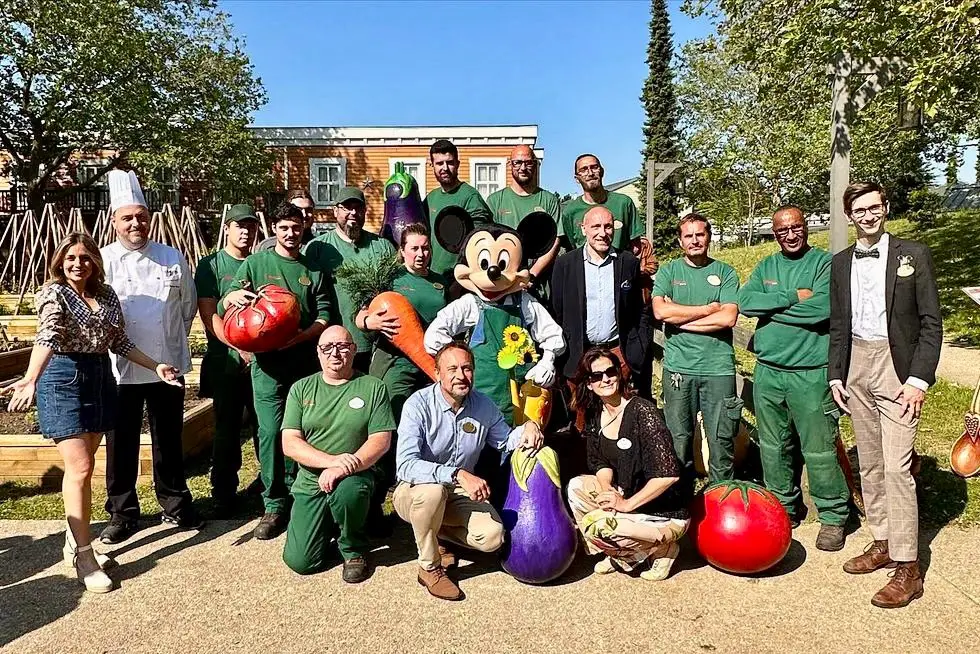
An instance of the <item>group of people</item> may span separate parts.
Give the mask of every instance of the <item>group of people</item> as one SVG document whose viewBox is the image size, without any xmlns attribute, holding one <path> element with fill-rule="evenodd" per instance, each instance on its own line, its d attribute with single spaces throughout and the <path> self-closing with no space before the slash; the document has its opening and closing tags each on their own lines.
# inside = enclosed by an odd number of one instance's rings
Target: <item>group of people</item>
<svg viewBox="0 0 980 654">
<path fill-rule="evenodd" d="M 211 474 L 212 495 L 220 514 L 238 498 L 242 430 L 248 413 L 254 413 L 264 512 L 253 533 L 261 541 L 286 533 L 283 560 L 300 575 L 324 570 L 340 554 L 344 582 L 357 583 L 369 577 L 369 537 L 391 534 L 382 509 L 390 491 L 395 513 L 411 525 L 418 550 L 418 582 L 438 599 L 461 600 L 463 593 L 448 573 L 462 548 L 495 552 L 506 538 L 500 514 L 500 471 L 509 451 L 555 443 L 580 453 L 584 468 L 567 477 L 567 502 L 590 553 L 602 553 L 595 573 L 626 572 L 651 581 L 667 578 L 688 525 L 694 481 L 694 437 L 699 422 L 707 440 L 709 480 L 735 478 L 735 442 L 744 403 L 736 392 L 733 329 L 740 313 L 759 320 L 751 347 L 758 357 L 753 388 L 765 485 L 780 499 L 795 524 L 801 519 L 800 459 L 807 465 L 810 490 L 821 525 L 815 546 L 831 552 L 843 548 L 851 493 L 836 454 L 840 411 L 853 414 L 872 544 L 843 568 L 854 574 L 895 567 L 892 579 L 871 601 L 881 607 L 903 606 L 923 593 L 917 559 L 917 509 L 911 465 L 916 427 L 925 392 L 934 381 L 942 330 L 929 250 L 884 232 L 889 205 L 885 189 L 873 183 L 851 184 L 842 199 L 859 241 L 834 257 L 808 244 L 806 216 L 794 205 L 777 209 L 772 230 L 781 250 L 760 263 L 742 288 L 733 267 L 710 257 L 710 220 L 694 212 L 680 219 L 677 238 L 684 256 L 657 267 L 632 200 L 602 187 L 603 168 L 594 154 L 578 156 L 573 169 L 584 195 L 564 205 L 539 186 L 535 152 L 521 145 L 510 154 L 510 184 L 486 199 L 460 179 L 457 147 L 444 139 L 433 144 L 428 158 L 439 186 L 424 199 L 429 223 L 404 228 L 396 245 L 364 229 L 367 204 L 359 188 L 343 188 L 333 209 L 337 228 L 312 238 L 313 199 L 304 191 L 293 192 L 270 214 L 274 236 L 255 247 L 259 220 L 249 205 L 236 205 L 225 214 L 221 249 L 200 261 L 194 277 L 177 250 L 148 240 L 149 214 L 135 174 L 113 170 L 109 178 L 116 242 L 99 251 L 88 235 L 72 234 L 55 251 L 48 282 L 36 296 L 39 326 L 28 372 L 13 388 L 9 409 L 25 409 L 36 398 L 42 433 L 54 440 L 65 461 L 66 556 L 89 591 L 108 592 L 111 559 L 92 550 L 89 523 L 94 453 L 107 433 L 108 522 L 99 538 L 110 545 L 124 541 L 137 530 L 136 457 L 144 404 L 149 414 L 155 491 L 166 522 L 188 530 L 201 527 L 184 480 L 180 434 L 184 376 L 191 369 L 187 337 L 196 312 L 207 330 L 208 346 L 201 370 L 201 394 L 214 398 L 216 421 Z M 395 255 L 401 264 L 390 285 L 416 309 L 435 363 L 434 381 L 388 339 L 401 328 L 400 317 L 368 310 L 336 276 L 342 266 L 378 267 Z M 290 290 L 300 306 L 299 331 L 279 349 L 258 354 L 239 350 L 224 336 L 224 313 L 250 304 L 268 283 Z M 509 410 L 511 387 L 487 382 L 500 374 L 501 333 L 536 344 L 513 370 L 567 402 L 549 424 L 517 420 Z M 654 320 L 664 323 L 663 414 L 651 399 Z M 450 207 L 484 232 L 468 240 L 444 237 L 438 225 Z M 463 294 L 476 276 L 506 291 Z M 525 217 L 545 213 L 552 231 L 528 228 Z"/>
</svg>

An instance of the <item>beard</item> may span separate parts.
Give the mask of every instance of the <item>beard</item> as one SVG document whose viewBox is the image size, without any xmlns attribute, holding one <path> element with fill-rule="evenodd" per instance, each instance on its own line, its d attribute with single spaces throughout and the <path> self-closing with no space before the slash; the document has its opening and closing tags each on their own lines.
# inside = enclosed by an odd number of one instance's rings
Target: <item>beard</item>
<svg viewBox="0 0 980 654">
<path fill-rule="evenodd" d="M 346 236 L 352 241 L 356 242 L 361 234 L 362 228 L 356 221 L 348 221 L 342 228 Z"/>
</svg>

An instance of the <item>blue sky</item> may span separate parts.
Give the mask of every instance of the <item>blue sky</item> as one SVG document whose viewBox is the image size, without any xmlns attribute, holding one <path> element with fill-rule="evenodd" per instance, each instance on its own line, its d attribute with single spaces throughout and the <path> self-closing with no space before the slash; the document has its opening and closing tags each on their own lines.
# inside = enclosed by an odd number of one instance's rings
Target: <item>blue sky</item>
<svg viewBox="0 0 980 654">
<path fill-rule="evenodd" d="M 556 1 L 361 2 L 228 0 L 223 2 L 267 91 L 268 102 L 255 117 L 256 126 L 341 126 L 490 124 L 538 124 L 539 146 L 545 149 L 542 186 L 565 193 L 578 191 L 570 173 L 575 155 L 589 151 L 601 156 L 609 183 L 638 174 L 643 114 L 637 97 L 646 74 L 645 57 L 649 1 L 560 2 Z M 712 30 L 707 20 L 694 21 L 681 13 L 679 0 L 669 0 L 675 44 L 707 34 Z M 960 177 L 972 181 L 972 160 L 969 172 L 961 170 Z"/>
</svg>

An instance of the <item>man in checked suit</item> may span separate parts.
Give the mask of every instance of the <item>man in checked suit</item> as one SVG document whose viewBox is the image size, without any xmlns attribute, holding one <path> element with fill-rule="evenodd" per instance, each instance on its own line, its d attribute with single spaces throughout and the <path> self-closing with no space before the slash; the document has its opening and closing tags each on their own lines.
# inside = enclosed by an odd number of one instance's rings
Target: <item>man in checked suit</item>
<svg viewBox="0 0 980 654">
<path fill-rule="evenodd" d="M 853 574 L 869 573 L 884 567 L 896 568 L 889 582 L 872 599 L 872 604 L 882 608 L 903 607 L 923 594 L 923 581 L 918 562 L 918 514 L 915 485 L 910 469 L 920 412 L 929 386 L 934 384 L 942 340 L 942 328 L 937 289 L 930 250 L 923 244 L 890 236 L 884 229 L 889 207 L 885 189 L 876 183 L 863 182 L 850 185 L 843 194 L 844 211 L 857 229 L 857 243 L 834 256 L 832 265 L 829 363 L 828 379 L 835 400 L 844 412 L 851 412 L 860 462 L 860 472 L 868 522 L 874 540 L 862 554 L 844 563 L 844 571 Z"/>
</svg>

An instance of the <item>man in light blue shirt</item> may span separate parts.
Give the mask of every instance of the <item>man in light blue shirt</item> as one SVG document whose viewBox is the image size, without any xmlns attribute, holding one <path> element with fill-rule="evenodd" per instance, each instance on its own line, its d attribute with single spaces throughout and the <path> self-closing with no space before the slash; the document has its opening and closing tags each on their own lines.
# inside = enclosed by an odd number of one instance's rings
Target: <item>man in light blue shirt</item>
<svg viewBox="0 0 980 654">
<path fill-rule="evenodd" d="M 618 341 L 619 335 L 616 319 L 614 262 L 617 252 L 611 248 L 603 255 L 587 247 L 583 247 L 586 301 L 586 336 L 590 344 L 608 344 L 613 341 Z"/>
<path fill-rule="evenodd" d="M 474 372 L 473 355 L 466 345 L 455 341 L 446 345 L 435 355 L 436 383 L 412 394 L 403 407 L 396 451 L 396 474 L 398 481 L 393 498 L 396 513 L 412 525 L 419 552 L 418 581 L 435 597 L 448 600 L 462 599 L 462 593 L 456 584 L 446 576 L 445 569 L 455 563 L 454 557 L 438 542 L 440 537 L 457 544 L 484 552 L 495 552 L 503 542 L 503 524 L 497 512 L 488 502 L 490 491 L 488 483 L 473 473 L 485 444 L 500 451 L 503 456 L 517 447 L 539 449 L 543 443 L 543 435 L 535 422 L 528 422 L 511 430 L 493 400 L 472 389 Z"/>
</svg>

